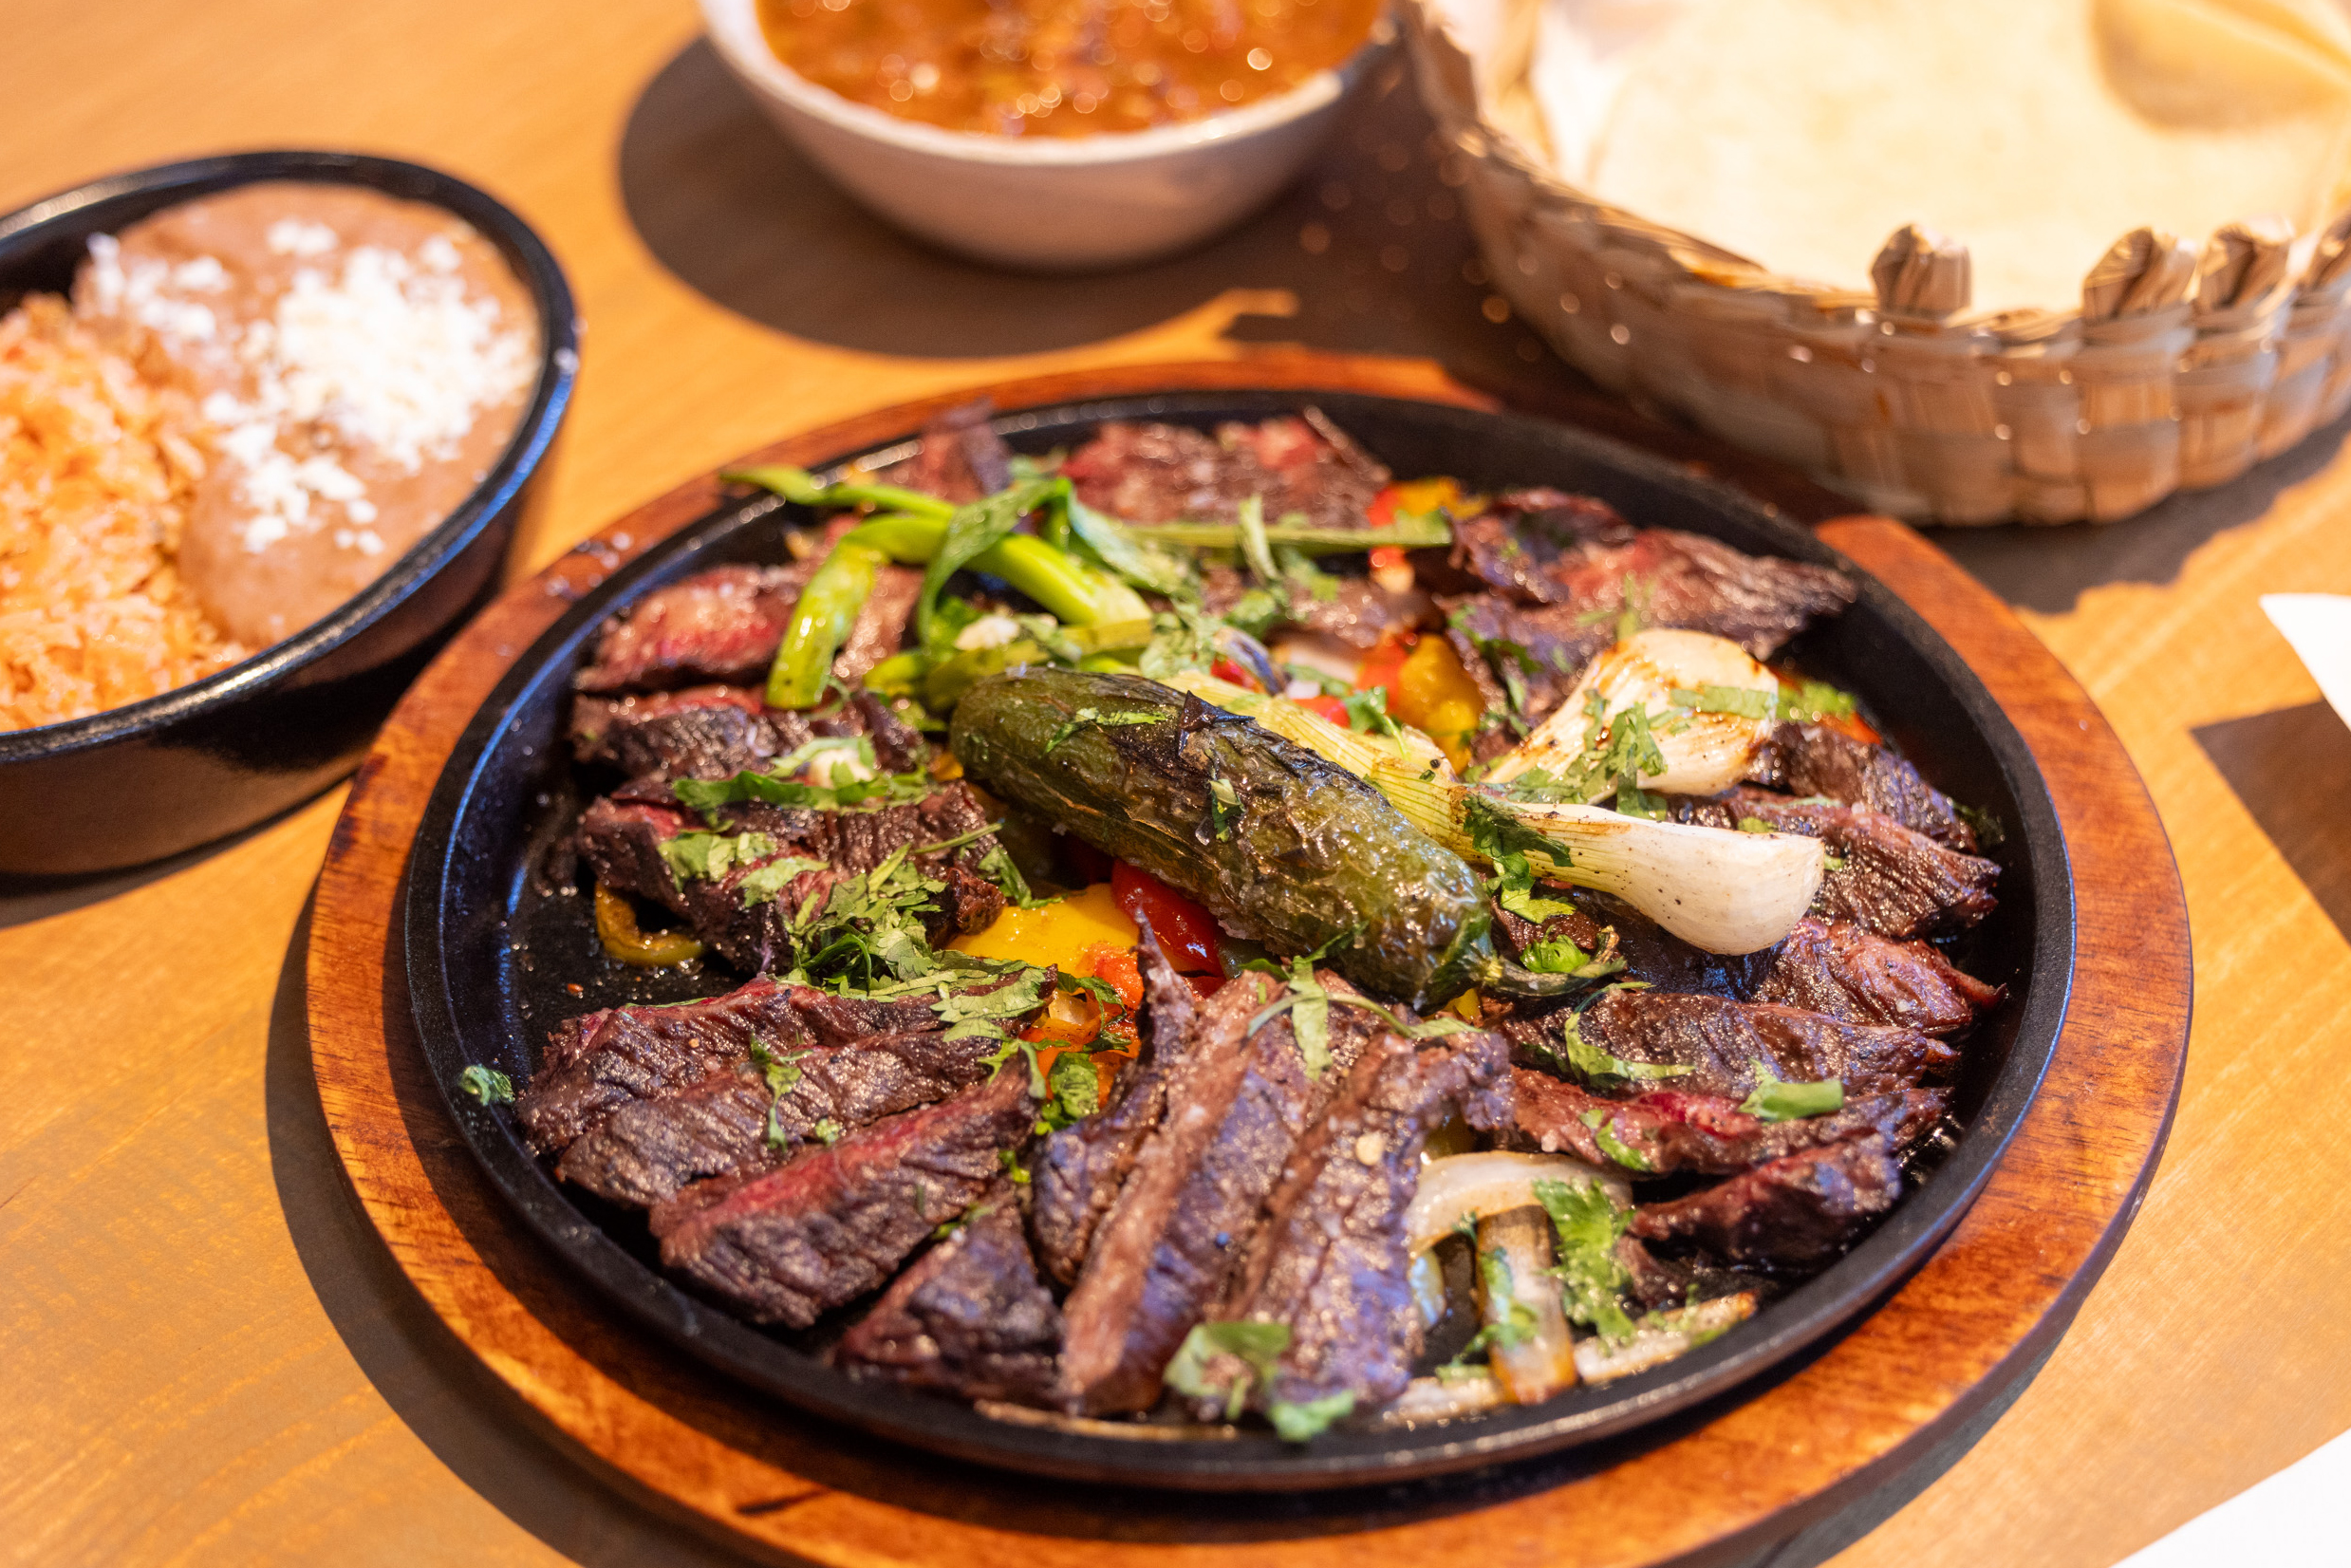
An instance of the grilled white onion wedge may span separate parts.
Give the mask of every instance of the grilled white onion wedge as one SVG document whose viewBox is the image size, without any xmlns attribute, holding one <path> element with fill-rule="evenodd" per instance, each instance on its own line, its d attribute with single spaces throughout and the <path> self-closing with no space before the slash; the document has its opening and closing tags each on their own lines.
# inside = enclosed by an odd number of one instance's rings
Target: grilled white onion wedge
<svg viewBox="0 0 2351 1568">
<path fill-rule="evenodd" d="M 1640 771 L 1637 781 L 1643 789 L 1692 794 L 1711 794 L 1737 785 L 1772 727 L 1777 678 L 1735 643 L 1707 633 L 1672 628 L 1640 631 L 1595 657 L 1567 700 L 1515 750 L 1495 761 L 1484 776 L 1500 785 L 1539 768 L 1555 776 L 1569 776 L 1628 710 L 1641 709 L 1665 764 L 1660 772 Z M 1615 789 L 1614 776 L 1596 781 L 1587 799 L 1598 799 Z M 1591 698 L 1600 698 L 1596 716 Z"/>
</svg>

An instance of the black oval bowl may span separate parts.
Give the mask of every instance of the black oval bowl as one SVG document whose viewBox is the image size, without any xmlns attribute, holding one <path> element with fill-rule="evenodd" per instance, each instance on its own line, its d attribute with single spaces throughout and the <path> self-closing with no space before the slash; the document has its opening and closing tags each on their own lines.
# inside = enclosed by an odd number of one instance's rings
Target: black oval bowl
<svg viewBox="0 0 2351 1568">
<path fill-rule="evenodd" d="M 1456 474 L 1473 488 L 1543 483 L 1602 495 L 1634 521 L 1711 534 L 1747 551 L 1836 565 L 1860 579 L 1860 600 L 1843 618 L 1809 632 L 1794 651 L 1808 671 L 1848 686 L 1935 782 L 2003 822 L 2001 905 L 1964 955 L 1972 970 L 2010 991 L 1970 1038 L 1954 1108 L 1965 1131 L 1923 1185 L 1841 1260 L 1721 1337 L 1670 1364 L 1609 1385 L 1576 1389 L 1543 1404 L 1403 1431 L 1335 1429 L 1301 1447 L 1253 1430 L 1226 1440 L 1155 1440 L 998 1420 L 963 1405 L 849 1378 L 820 1361 L 826 1325 L 800 1335 L 758 1330 L 664 1278 L 641 1220 L 559 1186 L 521 1142 L 506 1111 L 475 1104 L 457 1085 L 467 1064 L 489 1064 L 523 1082 L 548 1029 L 593 1007 L 718 992 L 739 981 L 724 975 L 650 980 L 600 958 L 581 895 L 550 868 L 577 800 L 563 733 L 569 677 L 585 663 L 598 623 L 648 590 L 720 563 L 782 559 L 782 531 L 808 518 L 769 496 L 742 498 L 665 539 L 571 608 L 520 658 L 463 733 L 425 811 L 409 863 L 403 919 L 407 978 L 424 1050 L 464 1138 L 518 1214 L 591 1284 L 644 1327 L 736 1380 L 824 1417 L 959 1458 L 1053 1476 L 1194 1490 L 1295 1490 L 1407 1480 L 1611 1438 L 1739 1387 L 1848 1324 L 1913 1270 L 1956 1223 L 1984 1183 L 2038 1087 L 2062 1022 L 2073 964 L 2073 893 L 2061 830 L 2029 751 L 1977 679 L 1915 613 L 1815 537 L 1730 491 L 1608 440 L 1531 419 L 1348 394 L 1224 392 L 1133 398 L 1013 413 L 995 421 L 1015 448 L 1036 454 L 1069 443 L 1104 419 L 1162 418 L 1203 426 L 1317 405 L 1400 474 Z M 886 459 L 910 449 L 837 456 Z"/>
<path fill-rule="evenodd" d="M 271 816 L 348 773 L 399 696 L 463 620 L 487 598 L 536 475 L 568 408 L 578 364 L 578 325 L 568 281 L 546 245 L 519 216 L 481 190 L 434 169 L 388 159 L 331 152 L 260 151 L 196 159 L 105 177 L 0 216 L 0 309 L 11 308 L 26 292 L 66 292 L 90 239 L 192 198 L 267 179 L 357 185 L 441 207 L 463 218 L 501 252 L 535 304 L 543 340 L 538 383 L 502 457 L 466 500 L 368 586 L 326 617 L 239 664 L 163 695 L 69 721 L 0 734 L 0 873 L 79 874 L 141 864 L 210 842 Z"/>
</svg>

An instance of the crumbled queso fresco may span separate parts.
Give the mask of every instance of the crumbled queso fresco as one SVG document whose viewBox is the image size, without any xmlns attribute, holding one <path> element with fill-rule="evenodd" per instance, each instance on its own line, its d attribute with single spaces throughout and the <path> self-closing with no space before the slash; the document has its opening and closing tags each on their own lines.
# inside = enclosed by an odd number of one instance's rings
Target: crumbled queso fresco
<svg viewBox="0 0 2351 1568">
<path fill-rule="evenodd" d="M 452 214 L 354 188 L 289 184 L 253 186 L 170 209 L 117 236 L 96 235 L 75 299 L 78 312 L 144 329 L 192 382 L 217 468 L 200 487 L 182 551 L 182 570 L 213 617 L 251 646 L 273 642 L 343 602 L 461 502 L 504 447 L 534 383 L 539 327 L 526 293 L 497 252 Z"/>
</svg>

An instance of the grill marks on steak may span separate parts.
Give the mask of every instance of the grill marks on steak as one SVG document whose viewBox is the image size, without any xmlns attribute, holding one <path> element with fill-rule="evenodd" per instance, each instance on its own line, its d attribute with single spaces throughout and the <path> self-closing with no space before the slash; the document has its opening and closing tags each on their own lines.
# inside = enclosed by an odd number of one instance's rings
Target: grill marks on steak
<svg viewBox="0 0 2351 1568">
<path fill-rule="evenodd" d="M 1428 1132 L 1456 1113 L 1483 1126 L 1508 1118 L 1510 1087 L 1505 1044 L 1492 1034 L 1462 1034 L 1424 1048 L 1385 1030 L 1367 1045 L 1318 1124 L 1297 1146 L 1266 1206 L 1268 1214 L 1223 1300 L 1208 1316 L 1284 1323 L 1289 1342 L 1252 1396 L 1252 1405 L 1300 1404 L 1352 1391 L 1360 1407 L 1387 1402 L 1403 1392 L 1422 1346 L 1422 1322 L 1411 1290 L 1406 1215 L 1417 1189 L 1422 1153 Z M 1222 1388 L 1249 1373 L 1237 1357 L 1212 1357 L 1203 1381 Z M 1201 1400 L 1194 1413 L 1206 1421 L 1223 1417 L 1222 1399 Z"/>
<path fill-rule="evenodd" d="M 1147 1409 L 1159 1398 L 1162 1371 L 1189 1331 L 1224 1292 L 1287 1159 L 1370 1041 L 1371 1014 L 1334 1006 L 1329 1019 L 1334 1066 L 1310 1079 L 1286 1015 L 1246 1034 L 1248 1022 L 1279 989 L 1262 974 L 1243 973 L 1201 1004 L 1182 1058 L 1170 1073 L 1161 1126 L 1144 1146 L 1094 1237 L 1075 1287 L 1065 1303 L 1066 1331 L 1057 1401 L 1068 1408 L 1096 1414 Z M 1353 992 L 1335 974 L 1319 973 L 1317 980 L 1339 995 Z"/>
<path fill-rule="evenodd" d="M 918 767 L 927 755 L 920 736 L 871 692 L 859 691 L 848 701 L 807 712 L 766 708 L 758 692 L 744 687 L 702 686 L 677 692 L 606 698 L 584 694 L 574 700 L 569 731 L 574 754 L 580 762 L 611 766 L 632 780 L 721 779 L 742 771 L 760 771 L 812 738 L 866 736 L 872 741 L 877 762 L 886 772 L 900 773 Z"/>
<path fill-rule="evenodd" d="M 772 1170 L 700 1183 L 653 1208 L 650 1221 L 664 1264 L 756 1320 L 806 1328 L 824 1313 L 877 1288 L 936 1226 L 965 1212 L 998 1177 L 1000 1154 L 1025 1137 L 1035 1114 L 1025 1073 L 1006 1071 L 939 1104 L 889 1116 Z"/>
<path fill-rule="evenodd" d="M 1107 1107 L 1045 1139 L 1032 1165 L 1032 1230 L 1041 1263 L 1049 1276 L 1064 1286 L 1075 1283 L 1098 1225 L 1116 1199 L 1146 1142 L 1160 1125 L 1170 1073 L 1185 1055 L 1199 1021 L 1197 993 L 1171 968 L 1147 920 L 1141 924 L 1139 964 L 1146 987 L 1148 1033 L 1137 1060 L 1118 1073 Z"/>
<path fill-rule="evenodd" d="M 678 879 L 660 851 L 663 842 L 701 826 L 680 807 L 647 803 L 644 791 L 625 791 L 590 805 L 582 816 L 578 841 L 600 885 L 644 898 L 686 920 L 700 938 L 741 968 L 762 972 L 793 952 L 790 924 L 801 908 L 844 878 L 872 870 L 896 850 L 946 843 L 989 825 L 987 810 L 968 785 L 956 781 L 939 786 L 921 801 L 871 810 L 818 811 L 754 805 L 719 808 L 723 831 L 763 831 L 778 841 L 775 854 L 731 868 L 718 880 Z M 953 850 L 910 856 L 910 864 L 944 885 L 929 924 L 932 939 L 982 926 L 1002 908 L 1003 893 L 978 869 L 996 841 L 984 833 Z M 741 883 L 755 869 L 789 857 L 821 861 L 827 868 L 802 871 L 773 899 L 744 905 Z"/>
<path fill-rule="evenodd" d="M 948 1392 L 966 1399 L 1041 1403 L 1051 1387 L 1062 1334 L 1062 1316 L 1051 1294 L 1038 1279 L 1013 1186 L 1000 1181 L 989 1187 L 961 1226 L 902 1273 L 868 1314 L 846 1332 L 831 1353 L 835 1365 L 921 1389 Z"/>
<path fill-rule="evenodd" d="M 847 1130 L 940 1099 L 986 1076 L 997 1041 L 981 1037 L 947 1040 L 934 1015 L 920 1031 L 879 1034 L 833 1047 L 810 1047 L 791 1064 L 799 1077 L 784 1094 L 776 1096 L 747 1054 L 743 1059 L 675 1093 L 624 1104 L 568 1147 L 555 1174 L 616 1202 L 650 1207 L 697 1180 L 761 1168 L 780 1157 L 771 1143 L 771 1129 L 793 1146 L 811 1137 L 820 1122 Z M 771 1043 L 768 1048 L 780 1058 L 793 1054 Z"/>
<path fill-rule="evenodd" d="M 1531 528 L 1493 530 L 1465 524 L 1473 542 L 1447 558 L 1449 567 L 1484 584 L 1486 590 L 1467 597 L 1440 597 L 1438 603 L 1492 663 L 1507 658 L 1527 688 L 1527 718 L 1540 719 L 1559 704 L 1591 657 L 1616 640 L 1610 617 L 1626 607 L 1629 582 L 1648 625 L 1707 631 L 1737 642 L 1758 659 L 1767 658 L 1815 617 L 1841 612 L 1856 597 L 1855 585 L 1830 569 L 1772 557 L 1752 557 L 1710 538 L 1669 530 L 1643 530 L 1620 539 L 1595 519 L 1588 534 L 1563 546 Z M 1492 645 L 1514 643 L 1526 659 Z"/>
<path fill-rule="evenodd" d="M 514 1113 L 535 1153 L 559 1152 L 622 1105 L 679 1091 L 749 1059 L 755 1038 L 773 1050 L 838 1048 L 870 1036 L 940 1027 L 928 999 L 874 1001 L 762 979 L 718 998 L 675 1006 L 632 1006 L 604 1010 L 568 1021 L 551 1034 L 538 1071 L 517 1095 Z"/>
<path fill-rule="evenodd" d="M 1979 922 L 1997 905 L 1992 889 L 2000 872 L 1997 863 L 1950 849 L 1879 812 L 1862 807 L 1790 799 L 1760 790 L 1742 788 L 1712 797 L 1670 797 L 1673 820 L 1718 827 L 1735 827 L 1741 817 L 1755 816 L 1777 830 L 1821 839 L 1845 865 L 1827 872 L 1812 911 L 1827 919 L 1848 921 L 1885 937 L 1903 940 L 1964 928 Z"/>
<path fill-rule="evenodd" d="M 984 397 L 942 412 L 923 427 L 915 455 L 876 474 L 879 480 L 961 504 L 1007 488 L 1011 482 L 1010 451 L 989 422 L 994 407 Z"/>
<path fill-rule="evenodd" d="M 1604 1098 L 1572 1083 L 1524 1068 L 1512 1069 L 1515 1126 L 1520 1138 L 1545 1152 L 1568 1152 L 1602 1167 L 1613 1165 L 1640 1175 L 1734 1174 L 1799 1150 L 1872 1132 L 1882 1134 L 1898 1152 L 1931 1131 L 1949 1105 L 1948 1091 L 1918 1089 L 1852 1099 L 1837 1112 L 1773 1123 L 1744 1112 L 1733 1098 L 1666 1089 L 1652 1090 L 1623 1099 Z M 1633 1163 L 1616 1157 L 1598 1137 L 1602 1128 Z"/>
<path fill-rule="evenodd" d="M 1952 1071 L 1959 1053 L 1940 1040 L 1908 1030 L 1852 1024 L 1790 1007 L 1654 991 L 1612 990 L 1581 1012 L 1578 1024 L 1583 1041 L 1627 1062 L 1691 1069 L 1670 1080 L 1673 1089 L 1742 1099 L 1757 1086 L 1759 1057 L 1784 1082 L 1838 1080 L 1850 1096 L 1894 1092 Z M 1561 1021 L 1557 1014 L 1542 1020 L 1515 1020 L 1502 1030 L 1515 1043 L 1557 1052 Z"/>
<path fill-rule="evenodd" d="M 745 683 L 764 676 L 815 561 L 768 568 L 736 565 L 715 568 L 652 592 L 606 623 L 600 633 L 592 664 L 574 677 L 574 687 L 585 692 L 669 689 L 709 682 Z"/>
<path fill-rule="evenodd" d="M 1681 1244 L 1726 1264 L 1785 1269 L 1813 1268 L 1830 1260 L 1875 1217 L 1892 1208 L 1902 1190 L 1900 1168 L 1888 1139 L 1871 1132 L 1820 1147 L 1800 1150 L 1688 1197 L 1639 1206 L 1631 1223 L 1631 1234 L 1646 1241 Z"/>
<path fill-rule="evenodd" d="M 1299 416 L 1278 416 L 1254 425 L 1232 421 L 1219 426 L 1213 438 L 1187 427 L 1160 423 L 1108 422 L 1064 461 L 1061 469 L 1085 503 L 1131 523 L 1153 524 L 1175 521 L 1233 522 L 1241 501 L 1259 495 L 1268 522 L 1297 513 L 1316 527 L 1356 529 L 1368 527 L 1367 511 L 1390 476 L 1316 410 Z"/>
<path fill-rule="evenodd" d="M 2005 993 L 1962 972 L 1925 942 L 1895 942 L 1847 922 L 1806 917 L 1778 944 L 1749 955 L 1714 955 L 1680 940 L 1628 905 L 1592 891 L 1549 887 L 1546 896 L 1573 901 L 1577 911 L 1535 924 L 1496 906 L 1496 924 L 1515 957 L 1535 942 L 1567 939 L 1587 952 L 1597 952 L 1613 931 L 1626 979 L 1665 991 L 1780 1004 L 1850 1022 L 1909 1029 L 1940 1036 L 1962 1031 Z"/>
<path fill-rule="evenodd" d="M 1950 798 L 1928 783 L 1913 765 L 1883 747 L 1861 742 L 1826 725 L 1782 722 L 1773 729 L 1750 764 L 1746 780 L 1801 797 L 1817 796 L 1875 811 L 1953 849 L 1972 853 L 1978 847 L 1973 830 L 1958 816 Z"/>
</svg>

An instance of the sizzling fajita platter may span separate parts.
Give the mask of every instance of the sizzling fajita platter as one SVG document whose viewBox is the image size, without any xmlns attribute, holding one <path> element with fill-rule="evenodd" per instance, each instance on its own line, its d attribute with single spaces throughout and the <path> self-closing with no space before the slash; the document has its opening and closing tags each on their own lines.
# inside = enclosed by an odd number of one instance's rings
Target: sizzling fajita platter
<svg viewBox="0 0 2351 1568">
<path fill-rule="evenodd" d="M 722 504 L 610 575 L 521 653 L 455 745 L 417 831 L 403 917 L 407 980 L 425 1056 L 484 1175 L 589 1290 L 733 1381 L 885 1437 L 1008 1467 L 1188 1489 L 1297 1489 L 1430 1474 L 1621 1434 L 1748 1382 L 1847 1325 L 1934 1250 L 1987 1179 L 2051 1059 L 2073 970 L 2074 892 L 2049 796 L 2024 739 L 1941 637 L 1849 561 L 1728 490 L 1554 423 L 1354 394 L 1208 391 L 1004 411 L 966 405 L 882 448 L 731 473 Z"/>
</svg>

